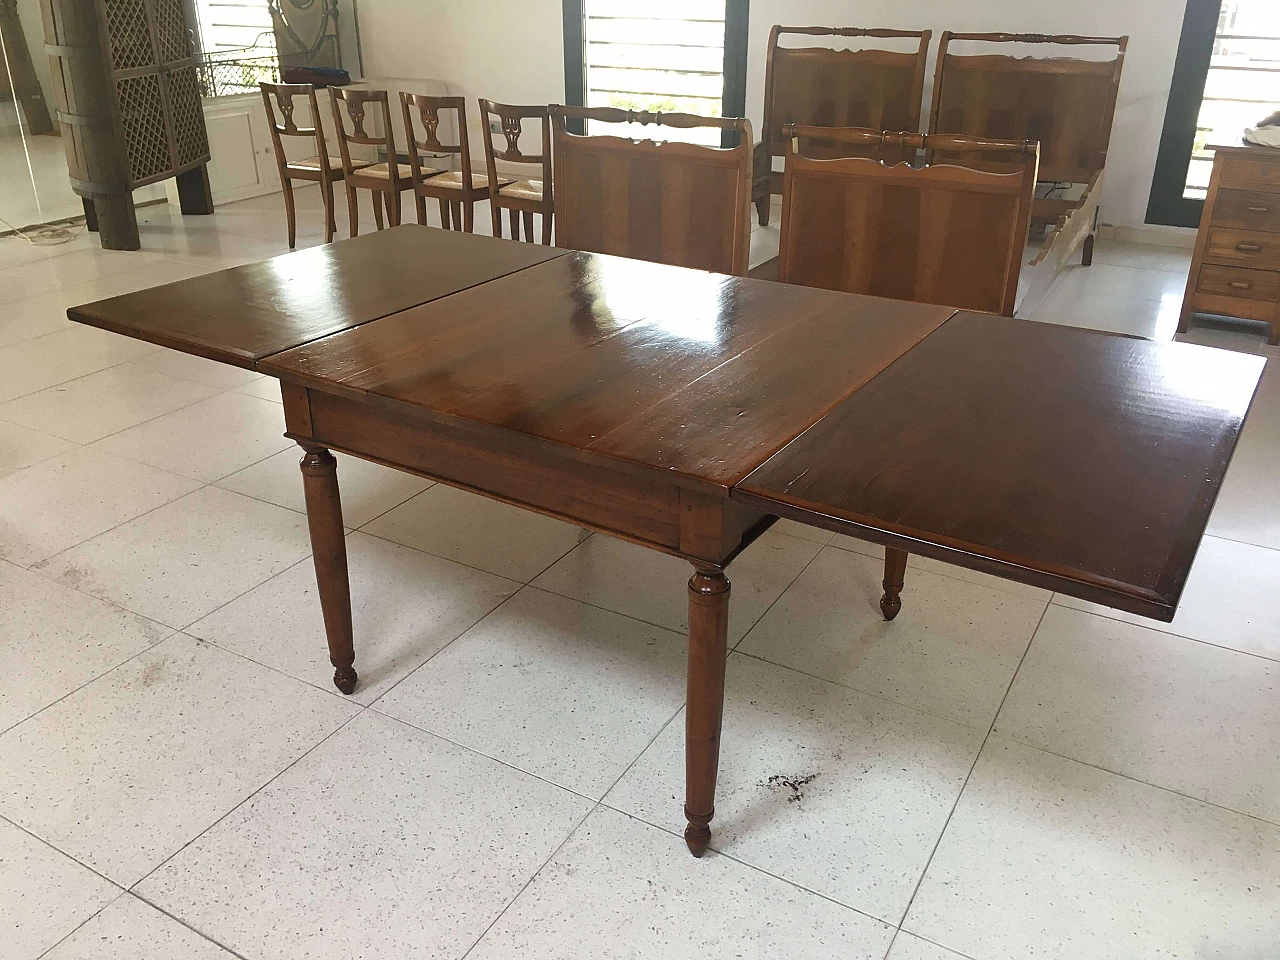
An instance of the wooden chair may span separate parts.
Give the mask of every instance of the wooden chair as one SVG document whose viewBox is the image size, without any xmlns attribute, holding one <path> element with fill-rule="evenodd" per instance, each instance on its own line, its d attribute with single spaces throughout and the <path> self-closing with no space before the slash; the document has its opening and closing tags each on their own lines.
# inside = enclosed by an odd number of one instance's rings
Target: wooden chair
<svg viewBox="0 0 1280 960">
<path fill-rule="evenodd" d="M 319 183 L 326 217 L 326 243 L 332 241 L 336 230 L 334 207 L 333 183 L 344 179 L 343 159 L 328 154 L 314 86 L 307 84 L 276 84 L 261 82 L 260 86 L 270 127 L 275 158 L 282 186 L 288 229 L 288 240 L 291 250 L 296 244 L 296 212 L 292 181 L 297 180 Z M 289 160 L 284 149 L 283 137 L 311 138 L 315 145 L 315 154 L 301 160 Z M 295 116 L 295 97 L 305 97 L 309 108 L 309 126 L 299 126 Z M 357 160 L 356 167 L 368 165 Z"/>
<path fill-rule="evenodd" d="M 400 192 L 413 189 L 411 165 L 399 163 L 392 124 L 387 91 L 330 87 L 335 128 L 338 136 L 348 203 L 351 237 L 358 234 L 357 188 L 371 191 L 376 229 L 383 229 L 382 209 L 384 205 L 391 225 L 399 225 L 401 218 Z M 373 146 L 380 149 L 386 160 L 365 165 L 351 156 L 350 144 Z M 375 104 L 382 124 L 382 135 L 366 132 L 366 106 L 369 102 Z M 353 129 L 349 134 L 347 129 L 348 121 Z"/>
<path fill-rule="evenodd" d="M 542 216 L 542 244 L 551 245 L 554 210 L 550 113 L 547 106 L 520 106 L 497 103 L 480 98 L 481 117 L 487 131 L 485 138 L 486 169 L 491 182 L 497 179 L 496 160 L 541 166 L 538 178 L 521 179 L 504 186 L 490 197 L 493 236 L 502 237 L 501 210 L 508 209 L 512 239 L 520 239 L 520 218 L 523 217 L 525 241 L 533 242 L 533 217 L 536 212 Z M 537 154 L 524 154 L 519 147 L 523 119 L 537 119 L 541 121 L 541 152 Z M 505 150 L 497 148 L 492 124 L 496 117 L 506 144 Z"/>
<path fill-rule="evenodd" d="M 753 197 L 761 226 L 769 223 L 771 196 L 782 193 L 782 175 L 773 172 L 773 158 L 784 155 L 783 125 L 790 123 L 813 126 L 856 127 L 915 132 L 919 130 L 925 70 L 931 32 L 843 27 L 791 27 L 776 25 L 771 30 L 767 55 L 762 142 L 755 147 Z M 796 48 L 778 45 L 783 34 L 829 37 L 917 40 L 915 52 L 897 52 L 881 49 L 840 50 L 828 46 Z M 877 154 L 878 146 L 859 148 L 858 154 L 892 162 L 913 157 Z"/>
<path fill-rule="evenodd" d="M 748 120 L 554 105 L 550 108 L 554 129 L 554 176 L 556 187 L 556 243 L 560 246 L 736 275 L 746 274 L 749 258 L 752 132 Z M 711 128 L 737 132 L 738 145 L 731 148 L 709 147 L 691 143 L 632 139 L 626 136 L 573 134 L 566 129 L 567 118 L 594 122 L 652 124 L 684 129 Z"/>
<path fill-rule="evenodd" d="M 1032 218 L 1039 224 L 1056 223 L 1053 259 L 1064 263 L 1069 253 L 1082 248 L 1082 263 L 1091 264 L 1097 220 L 1101 177 L 1105 166 L 1128 37 L 987 33 L 951 33 L 942 33 L 936 69 L 929 127 L 930 134 L 953 134 L 1002 139 L 1028 139 L 1040 142 L 1040 179 L 1047 185 L 1086 184 L 1083 194 L 1077 199 L 1037 198 Z M 957 55 L 949 52 L 952 41 L 973 41 L 985 44 L 1052 45 L 1074 47 L 1116 46 L 1117 54 L 1112 60 L 1091 60 L 1060 57 L 1017 57 L 1009 55 Z M 979 166 L 1000 161 L 971 156 L 966 162 Z"/>
<path fill-rule="evenodd" d="M 786 126 L 787 147 L 778 271 L 779 281 L 893 298 L 1012 315 L 1031 212 L 1038 158 L 1036 143 L 884 132 L 858 128 Z M 904 162 L 892 166 L 865 158 L 829 159 L 812 157 L 805 148 L 810 138 L 858 147 L 884 146 L 912 152 L 922 149 L 954 155 L 1002 158 L 1004 173 L 946 164 L 914 167 Z"/>
<path fill-rule="evenodd" d="M 404 126 L 408 143 L 412 185 L 414 191 L 418 223 L 427 224 L 426 199 L 433 198 L 438 200 L 442 227 L 472 233 L 474 226 L 474 203 L 491 198 L 491 185 L 504 186 L 512 182 L 510 178 L 503 180 L 494 177 L 473 173 L 469 143 L 465 101 L 463 97 L 442 97 L 414 94 L 401 91 L 400 97 Z M 423 166 L 421 158 L 422 153 L 457 154 L 460 158 L 461 171 L 446 171 Z M 445 144 L 439 140 L 440 113 L 443 109 L 455 111 L 459 143 Z M 418 140 L 414 117 L 415 113 L 425 133 L 424 139 Z"/>
<path fill-rule="evenodd" d="M 1038 162 L 1038 144 L 975 138 L 786 125 L 786 157 L 778 277 L 785 282 L 1012 315 L 1029 224 Z M 904 162 L 891 166 L 867 158 L 823 159 L 807 156 L 803 146 L 809 138 L 861 147 L 886 147 L 968 157 L 980 152 L 989 160 L 1000 162 L 1005 173 L 944 164 L 915 168 Z M 886 547 L 881 613 L 890 621 L 899 613 L 908 553 Z"/>
</svg>

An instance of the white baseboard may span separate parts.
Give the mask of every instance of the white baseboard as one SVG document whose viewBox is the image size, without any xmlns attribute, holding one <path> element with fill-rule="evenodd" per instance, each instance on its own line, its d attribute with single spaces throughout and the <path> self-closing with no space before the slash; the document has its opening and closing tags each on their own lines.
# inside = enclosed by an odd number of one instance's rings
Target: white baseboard
<svg viewBox="0 0 1280 960">
<path fill-rule="evenodd" d="M 1103 224 L 1099 228 L 1098 235 L 1100 239 L 1121 242 L 1165 246 L 1184 249 L 1192 249 L 1195 245 L 1197 231 L 1191 228 L 1173 227 L 1159 225 L 1119 226 Z"/>
</svg>

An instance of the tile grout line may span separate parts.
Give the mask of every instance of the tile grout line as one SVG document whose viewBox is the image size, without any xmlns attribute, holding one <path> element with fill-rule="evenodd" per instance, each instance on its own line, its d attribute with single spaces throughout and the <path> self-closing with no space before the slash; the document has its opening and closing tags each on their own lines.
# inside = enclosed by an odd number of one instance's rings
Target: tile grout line
<svg viewBox="0 0 1280 960">
<path fill-rule="evenodd" d="M 890 944 L 890 952 L 897 939 L 897 933 L 903 931 L 903 927 L 933 860 L 966 790 L 974 772 L 992 736 L 1000 715 L 1048 611 L 1050 604 L 1046 603 L 1045 608 L 1025 647 L 1021 658 L 1011 677 L 1000 703 L 993 716 L 986 735 L 975 754 L 974 759 L 949 811 L 935 842 L 920 872 L 910 898 L 897 923 L 897 930 Z"/>
</svg>

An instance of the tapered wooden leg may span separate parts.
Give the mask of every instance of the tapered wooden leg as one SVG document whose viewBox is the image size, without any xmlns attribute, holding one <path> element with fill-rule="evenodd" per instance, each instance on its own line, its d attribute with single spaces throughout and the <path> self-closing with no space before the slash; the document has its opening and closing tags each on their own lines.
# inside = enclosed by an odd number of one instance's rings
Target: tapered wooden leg
<svg viewBox="0 0 1280 960">
<path fill-rule="evenodd" d="M 421 225 L 427 225 L 428 221 L 427 216 L 427 211 L 426 198 L 421 195 L 415 193 L 415 203 L 417 222 Z"/>
<path fill-rule="evenodd" d="M 390 226 L 400 226 L 402 219 L 402 193 L 399 191 L 392 191 L 384 194 L 387 208 L 388 219 Z"/>
<path fill-rule="evenodd" d="M 441 220 L 441 225 L 443 229 L 450 229 L 450 214 L 448 201 L 444 199 L 439 199 L 438 201 Z"/>
<path fill-rule="evenodd" d="M 350 238 L 358 235 L 358 196 L 355 188 L 347 184 L 346 189 L 347 202 L 349 217 Z"/>
<path fill-rule="evenodd" d="M 880 608 L 885 619 L 891 621 L 900 613 L 901 605 L 900 593 L 903 587 L 908 556 L 907 552 L 886 547 L 884 577 L 882 585 L 885 592 L 880 601 Z"/>
<path fill-rule="evenodd" d="M 493 237 L 502 238 L 502 233 L 501 209 L 492 199 L 490 202 L 490 209 L 492 233 Z"/>
<path fill-rule="evenodd" d="M 210 182 L 206 165 L 202 164 L 180 174 L 175 178 L 179 201 L 180 210 L 183 215 L 210 215 L 214 213 Z"/>
<path fill-rule="evenodd" d="M 1083 245 L 1082 260 L 1082 265 L 1087 267 L 1092 265 L 1094 253 L 1095 239 L 1095 235 L 1091 233 L 1086 238 Z"/>
<path fill-rule="evenodd" d="M 723 708 L 727 642 L 730 583 L 721 568 L 697 568 L 688 584 L 689 620 L 686 722 L 686 844 L 695 856 L 702 857 L 711 839 L 710 823 L 713 817 Z"/>
<path fill-rule="evenodd" d="M 374 190 L 370 192 L 373 205 L 373 210 L 376 229 L 380 231 L 384 229 L 383 201 L 383 192 L 378 190 Z"/>
<path fill-rule="evenodd" d="M 325 243 L 332 243 L 336 231 L 336 225 L 334 219 L 334 200 L 332 188 L 332 181 L 322 180 L 320 185 L 321 189 L 325 220 Z"/>
<path fill-rule="evenodd" d="M 296 208 L 291 180 L 287 177 L 282 179 L 282 188 L 287 224 L 287 236 L 290 249 L 294 249 L 296 245 Z"/>
<path fill-rule="evenodd" d="M 770 220 L 771 210 L 771 196 L 768 194 L 760 198 L 754 200 L 758 217 L 758 221 L 761 226 L 768 226 Z"/>
<path fill-rule="evenodd" d="M 511 232 L 511 239 L 516 240 L 520 240 L 520 212 L 514 209 L 508 209 L 509 221 Z"/>
<path fill-rule="evenodd" d="M 455 230 L 461 231 L 463 228 L 462 205 L 460 201 L 450 201 L 452 223 Z"/>
<path fill-rule="evenodd" d="M 474 233 L 474 201 L 465 201 L 463 205 L 463 230 L 468 233 Z"/>
<path fill-rule="evenodd" d="M 82 204 L 86 221 L 86 230 L 89 232 L 98 232 L 98 224 L 97 215 L 93 200 L 89 198 L 82 198 Z"/>
<path fill-rule="evenodd" d="M 532 211 L 523 211 L 524 240 L 531 243 L 534 242 L 534 215 Z"/>
<path fill-rule="evenodd" d="M 553 215 L 549 210 L 542 213 L 542 244 L 549 246 L 552 244 L 552 237 Z"/>
<path fill-rule="evenodd" d="M 344 694 L 353 694 L 357 681 L 354 658 L 350 596 L 345 540 L 335 459 L 329 451 L 321 447 L 304 446 L 304 454 L 300 462 L 302 474 L 313 558 L 331 662 L 335 668 L 334 684 Z"/>
</svg>

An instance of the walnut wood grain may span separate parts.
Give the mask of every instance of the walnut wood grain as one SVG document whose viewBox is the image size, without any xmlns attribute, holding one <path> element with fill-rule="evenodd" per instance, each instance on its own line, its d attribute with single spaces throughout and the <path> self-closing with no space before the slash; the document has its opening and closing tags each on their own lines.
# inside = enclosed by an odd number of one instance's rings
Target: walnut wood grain
<svg viewBox="0 0 1280 960">
<path fill-rule="evenodd" d="M 738 485 L 733 495 L 762 510 L 1165 621 L 1172 618 L 1265 361 L 1260 358 L 1186 344 L 1157 343 L 1055 325 L 962 312 Z"/>
<path fill-rule="evenodd" d="M 485 237 L 448 235 L 431 228 L 409 225 L 143 290 L 68 309 L 69 319 L 252 370 L 263 357 L 394 313 L 563 255 L 563 249 L 514 244 Z"/>
</svg>

